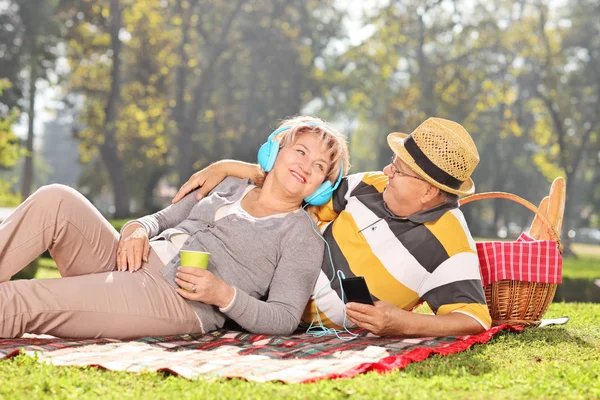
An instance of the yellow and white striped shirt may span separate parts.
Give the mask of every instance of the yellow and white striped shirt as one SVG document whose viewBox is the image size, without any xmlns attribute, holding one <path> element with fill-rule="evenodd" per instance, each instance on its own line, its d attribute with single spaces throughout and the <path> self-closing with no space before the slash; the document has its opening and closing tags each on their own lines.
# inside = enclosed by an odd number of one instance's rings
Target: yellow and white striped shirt
<svg viewBox="0 0 600 400">
<path fill-rule="evenodd" d="M 354 174 L 344 178 L 330 201 L 319 210 L 318 217 L 322 221 L 321 230 L 330 247 L 335 270 L 342 270 L 346 277 L 364 276 L 374 300 L 384 300 L 409 311 L 425 300 L 437 315 L 459 312 L 471 316 L 487 329 L 491 326 L 491 320 L 484 296 L 476 248 L 458 204 L 445 204 L 404 218 L 398 217 L 388 210 L 383 200 L 383 194 L 388 178 L 380 172 Z M 303 316 L 304 323 L 310 323 L 316 315 L 315 300 L 316 295 L 322 321 L 328 327 L 342 327 L 344 316 L 344 304 L 342 300 L 340 284 L 337 276 L 330 285 L 334 272 L 326 250 L 322 269 L 312 296 Z M 346 320 L 346 326 L 351 327 L 352 323 Z"/>
</svg>

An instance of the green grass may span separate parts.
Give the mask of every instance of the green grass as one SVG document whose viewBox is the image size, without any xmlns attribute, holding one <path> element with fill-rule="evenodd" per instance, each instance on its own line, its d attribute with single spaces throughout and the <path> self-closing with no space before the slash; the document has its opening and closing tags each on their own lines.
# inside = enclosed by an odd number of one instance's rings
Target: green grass
<svg viewBox="0 0 600 400">
<path fill-rule="evenodd" d="M 600 304 L 556 303 L 551 306 L 547 317 L 571 316 L 572 320 L 566 326 L 527 330 L 522 334 L 503 333 L 488 344 L 475 346 L 472 350 L 446 357 L 434 356 L 422 362 L 410 365 L 406 369 L 385 375 L 370 373 L 347 380 L 323 381 L 315 384 L 287 385 L 276 383 L 257 384 L 240 380 L 192 381 L 177 377 L 151 373 L 134 374 L 105 371 L 93 368 L 56 367 L 40 364 L 24 355 L 0 362 L 0 398 L 95 398 L 169 398 L 186 399 L 204 398 L 253 399 L 292 398 L 302 399 L 321 398 L 342 399 L 349 398 L 380 399 L 397 398 L 416 399 L 427 398 L 510 399 L 520 397 L 571 399 L 600 397 Z"/>
<path fill-rule="evenodd" d="M 581 279 L 587 279 L 591 280 L 600 278 L 600 258 L 581 257 L 576 259 L 568 258 L 563 259 L 563 277 L 574 279 L 578 278 Z"/>
<path fill-rule="evenodd" d="M 347 380 L 324 381 L 313 384 L 289 385 L 277 383 L 253 383 L 240 380 L 192 381 L 177 377 L 153 373 L 134 374 L 105 371 L 94 368 L 56 367 L 38 363 L 33 359 L 22 355 L 10 360 L 0 361 L 0 398 L 124 398 L 193 399 L 200 398 L 257 399 L 285 398 L 308 399 L 317 398 L 340 399 L 352 398 L 363 399 L 413 398 L 504 399 L 518 398 L 573 399 L 600 398 L 600 304 L 580 303 L 553 303 L 544 317 L 552 318 L 568 315 L 572 318 L 568 325 L 539 329 L 529 329 L 520 334 L 502 333 L 486 345 L 479 345 L 468 351 L 446 357 L 434 356 L 422 362 L 410 365 L 406 369 L 385 375 L 370 373 Z M 596 248 L 592 248 L 578 260 L 564 259 L 564 276 L 574 278 L 600 278 L 600 250 L 596 256 Z M 38 271 L 38 277 L 54 277 L 58 275 L 51 262 Z"/>
<path fill-rule="evenodd" d="M 586 258 L 595 258 L 600 259 L 600 246 L 596 245 L 586 244 L 579 244 L 575 243 L 571 245 L 573 250 L 578 256 Z"/>
</svg>

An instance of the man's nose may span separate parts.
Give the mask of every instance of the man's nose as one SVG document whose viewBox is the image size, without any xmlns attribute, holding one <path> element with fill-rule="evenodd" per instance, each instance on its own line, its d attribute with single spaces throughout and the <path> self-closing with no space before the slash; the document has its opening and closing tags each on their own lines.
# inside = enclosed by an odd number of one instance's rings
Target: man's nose
<svg viewBox="0 0 600 400">
<path fill-rule="evenodd" d="M 393 176 L 392 171 L 391 164 L 387 164 L 383 169 L 383 173 L 389 178 L 391 178 Z"/>
</svg>

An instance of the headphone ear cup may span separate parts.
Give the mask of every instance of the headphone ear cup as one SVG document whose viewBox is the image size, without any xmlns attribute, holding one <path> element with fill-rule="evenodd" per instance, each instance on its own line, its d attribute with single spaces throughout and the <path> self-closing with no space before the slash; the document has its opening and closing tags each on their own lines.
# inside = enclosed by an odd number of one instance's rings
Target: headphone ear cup
<svg viewBox="0 0 600 400">
<path fill-rule="evenodd" d="M 333 188 L 330 181 L 326 181 L 321 184 L 314 193 L 304 199 L 306 203 L 307 203 L 313 206 L 320 206 L 325 204 L 332 198 Z"/>
<path fill-rule="evenodd" d="M 279 143 L 273 140 L 269 140 L 260 147 L 258 154 L 258 162 L 262 169 L 268 172 L 273 168 L 279 149 Z"/>
</svg>

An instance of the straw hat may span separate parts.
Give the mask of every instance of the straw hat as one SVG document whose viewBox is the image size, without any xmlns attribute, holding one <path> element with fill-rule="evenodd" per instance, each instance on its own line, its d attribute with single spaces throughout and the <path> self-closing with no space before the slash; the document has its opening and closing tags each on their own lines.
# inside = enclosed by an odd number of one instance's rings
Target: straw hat
<svg viewBox="0 0 600 400">
<path fill-rule="evenodd" d="M 474 193 L 474 183 L 470 177 L 480 159 L 475 145 L 469 133 L 459 124 L 449 120 L 438 118 L 429 118 L 415 129 L 410 135 L 397 132 L 390 133 L 387 138 L 388 143 L 393 152 L 417 174 L 431 184 L 445 191 L 462 196 Z"/>
</svg>

